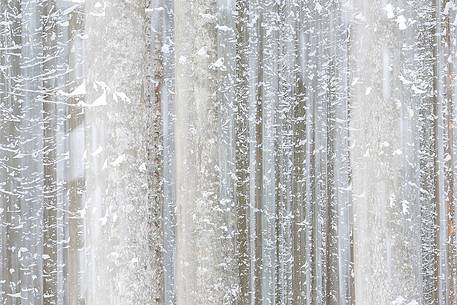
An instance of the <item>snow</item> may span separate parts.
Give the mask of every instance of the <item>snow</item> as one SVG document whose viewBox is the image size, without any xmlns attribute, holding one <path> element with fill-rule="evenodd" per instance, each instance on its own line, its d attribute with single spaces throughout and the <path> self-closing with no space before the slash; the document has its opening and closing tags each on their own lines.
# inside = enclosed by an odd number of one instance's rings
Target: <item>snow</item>
<svg viewBox="0 0 457 305">
<path fill-rule="evenodd" d="M 388 3 L 384 8 L 385 12 L 386 10 L 387 18 L 392 19 L 395 17 L 394 8 L 392 4 Z"/>
<path fill-rule="evenodd" d="M 407 20 L 404 15 L 399 15 L 397 18 L 397 22 L 400 30 L 405 30 L 407 27 Z"/>
<path fill-rule="evenodd" d="M 452 303 L 455 253 L 456 135 L 456 14 L 454 1 L 298 1 L 187 1 L 92 0 L 56 1 L 37 0 L 2 3 L 0 86 L 0 301 L 17 304 L 67 304 L 107 305 L 120 304 L 270 304 L 407 305 Z"/>
</svg>

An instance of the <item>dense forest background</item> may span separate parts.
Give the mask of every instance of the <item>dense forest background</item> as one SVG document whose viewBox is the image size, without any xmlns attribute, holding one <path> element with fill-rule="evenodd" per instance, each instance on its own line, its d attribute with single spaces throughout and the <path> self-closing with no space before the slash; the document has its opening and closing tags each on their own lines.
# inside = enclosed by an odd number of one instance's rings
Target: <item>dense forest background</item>
<svg viewBox="0 0 457 305">
<path fill-rule="evenodd" d="M 456 74 L 456 3 L 445 0 L 0 0 L 0 299 L 2 305 L 210 305 L 214 304 L 373 305 L 457 305 L 457 249 L 455 213 L 457 191 Z"/>
</svg>

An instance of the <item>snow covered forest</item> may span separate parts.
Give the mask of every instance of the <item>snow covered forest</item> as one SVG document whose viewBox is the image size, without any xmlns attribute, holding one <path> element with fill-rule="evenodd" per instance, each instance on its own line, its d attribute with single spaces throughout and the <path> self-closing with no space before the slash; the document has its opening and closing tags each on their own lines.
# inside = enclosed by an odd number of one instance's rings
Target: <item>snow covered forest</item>
<svg viewBox="0 0 457 305">
<path fill-rule="evenodd" d="M 457 3 L 453 0 L 0 0 L 0 305 L 457 305 L 457 133 L 454 127 L 457 121 Z"/>
</svg>

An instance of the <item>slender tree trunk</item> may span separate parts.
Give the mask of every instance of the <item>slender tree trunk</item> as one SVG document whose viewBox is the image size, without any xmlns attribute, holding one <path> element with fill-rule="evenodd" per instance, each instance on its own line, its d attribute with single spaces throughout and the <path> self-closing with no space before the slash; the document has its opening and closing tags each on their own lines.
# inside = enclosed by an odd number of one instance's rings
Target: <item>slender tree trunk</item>
<svg viewBox="0 0 457 305">
<path fill-rule="evenodd" d="M 2 211 L 1 216 L 2 223 L 1 230 L 1 262 L 2 266 L 1 275 L 3 281 L 1 285 L 1 297 L 7 305 L 19 304 L 22 295 L 19 283 L 19 259 L 15 250 L 21 238 L 22 216 L 21 218 L 19 185 L 21 174 L 19 161 L 20 153 L 19 128 L 21 120 L 21 108 L 20 97 L 22 93 L 22 79 L 18 76 L 21 72 L 21 30 L 22 17 L 16 13 L 21 11 L 21 5 L 20 0 L 8 3 L 1 2 L 1 8 L 10 24 L 5 30 L 1 43 L 3 49 L 1 58 L 2 64 L 5 68 L 2 72 L 2 81 L 1 104 L 4 109 L 10 109 L 0 116 L 1 125 L 0 129 L 2 148 L 0 152 L 2 161 L 1 173 L 2 189 L 0 197 Z"/>
<path fill-rule="evenodd" d="M 20 275 L 16 283 L 20 283 L 21 288 L 17 287 L 21 300 L 21 305 L 43 304 L 42 262 L 43 248 L 43 185 L 43 118 L 42 113 L 43 109 L 42 80 L 42 67 L 41 62 L 43 54 L 43 47 L 41 43 L 42 28 L 41 23 L 41 8 L 42 2 L 38 0 L 21 2 L 22 21 L 21 26 L 21 56 L 19 77 L 22 82 L 19 89 L 21 96 L 18 100 L 21 106 L 20 113 L 21 122 L 18 127 L 19 152 L 17 156 L 19 160 L 20 184 L 16 191 L 20 196 L 20 237 L 15 242 L 15 251 L 11 254 L 18 257 L 18 265 L 10 267 Z"/>
<path fill-rule="evenodd" d="M 56 94 L 59 79 L 56 77 L 57 73 L 57 60 L 56 56 L 58 47 L 55 41 L 57 37 L 57 9 L 55 1 L 46 1 L 43 5 L 41 13 L 43 32 L 41 43 L 43 46 L 43 57 L 47 60 L 42 64 L 43 70 L 43 163 L 43 254 L 43 305 L 57 305 L 59 294 L 58 288 L 59 265 L 57 254 L 59 245 L 58 234 L 58 204 L 60 188 L 57 173 L 57 169 L 60 167 L 57 161 L 58 152 L 57 149 L 57 141 L 65 139 L 57 139 L 59 120 L 57 109 L 59 107 L 57 103 Z M 64 246 L 61 241 L 60 239 L 60 245 Z"/>
<path fill-rule="evenodd" d="M 248 76 L 247 72 L 248 66 L 248 32 L 247 25 L 249 8 L 247 2 L 242 0 L 237 0 L 235 5 L 236 13 L 235 25 L 236 33 L 235 83 L 234 83 L 236 95 L 235 98 L 236 111 L 235 118 L 235 159 L 236 183 L 234 196 L 237 204 L 237 230 L 238 252 L 238 263 L 240 287 L 239 304 L 244 305 L 249 304 L 249 277 L 250 273 L 249 268 L 249 229 L 248 225 L 249 205 L 249 141 L 248 102 Z"/>
</svg>

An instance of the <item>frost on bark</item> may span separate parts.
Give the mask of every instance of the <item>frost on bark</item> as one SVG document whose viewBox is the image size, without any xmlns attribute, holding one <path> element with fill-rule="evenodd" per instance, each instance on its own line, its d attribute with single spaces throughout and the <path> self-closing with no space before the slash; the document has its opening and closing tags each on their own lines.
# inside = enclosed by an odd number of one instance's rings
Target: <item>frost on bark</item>
<svg viewBox="0 0 457 305">
<path fill-rule="evenodd" d="M 145 18 L 144 1 L 86 1 L 86 25 L 88 61 L 87 98 L 85 105 L 86 170 L 85 217 L 85 249 L 86 253 L 85 284 L 87 304 L 160 304 L 161 298 L 155 279 L 161 276 L 161 267 L 157 265 L 157 257 L 161 255 L 161 244 L 160 221 L 153 218 L 157 213 L 161 198 L 161 193 L 157 176 L 160 164 L 156 157 L 158 152 L 150 151 L 153 140 L 159 140 L 157 133 L 160 129 L 155 118 L 159 113 L 152 86 L 143 84 L 145 70 L 146 38 L 144 34 Z"/>
<path fill-rule="evenodd" d="M 354 10 L 351 55 L 353 71 L 351 116 L 352 168 L 355 230 L 354 234 L 355 298 L 363 304 L 409 303 L 434 302 L 437 286 L 436 277 L 431 270 L 436 270 L 438 263 L 435 250 L 444 241 L 436 235 L 437 208 L 442 205 L 436 196 L 433 178 L 437 173 L 433 165 L 436 155 L 432 139 L 435 135 L 433 112 L 437 92 L 434 88 L 433 63 L 433 41 L 430 21 L 435 8 L 427 2 L 417 2 L 413 4 L 394 2 L 388 5 L 378 3 L 372 7 L 363 2 L 355 2 Z M 438 145 L 439 149 L 444 149 L 443 145 Z M 438 159 L 439 167 L 443 163 Z"/>
<path fill-rule="evenodd" d="M 221 106 L 217 98 L 217 68 L 215 64 L 217 60 L 216 37 L 216 3 L 212 1 L 175 1 L 174 11 L 175 29 L 175 57 L 176 61 L 175 80 L 175 106 L 176 190 L 176 304 L 221 304 L 229 303 L 233 293 L 230 288 L 229 275 L 231 265 L 226 263 L 224 253 L 226 246 L 230 247 L 230 241 L 224 237 L 230 229 L 226 215 L 227 210 L 219 188 L 221 173 L 219 162 L 220 155 L 218 150 L 219 140 L 217 133 Z"/>
</svg>

